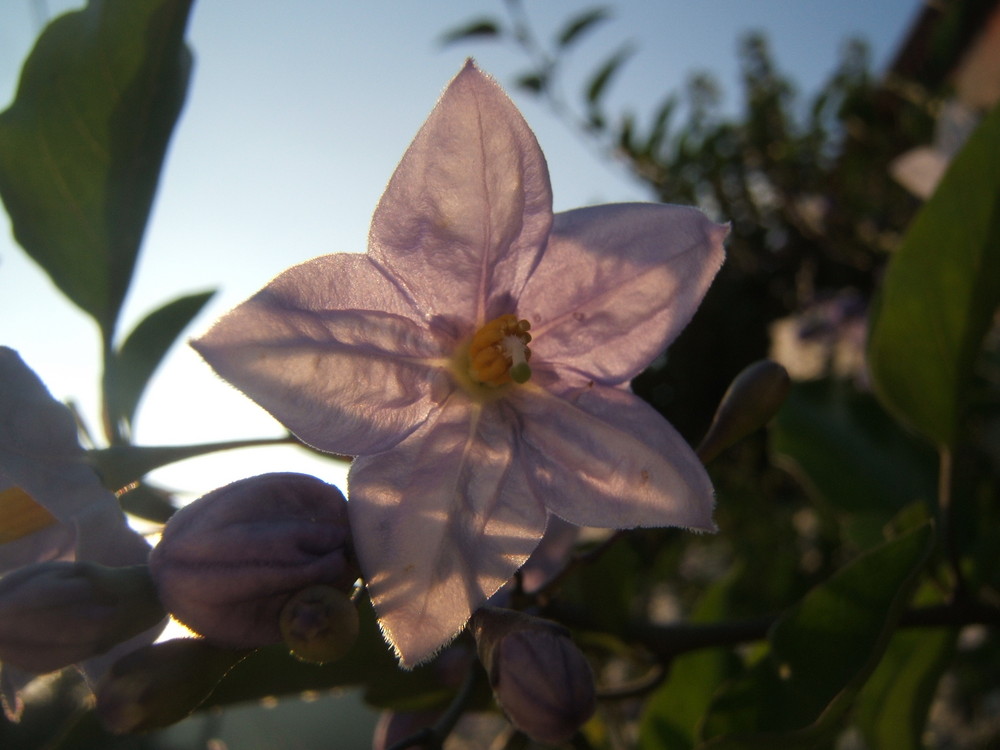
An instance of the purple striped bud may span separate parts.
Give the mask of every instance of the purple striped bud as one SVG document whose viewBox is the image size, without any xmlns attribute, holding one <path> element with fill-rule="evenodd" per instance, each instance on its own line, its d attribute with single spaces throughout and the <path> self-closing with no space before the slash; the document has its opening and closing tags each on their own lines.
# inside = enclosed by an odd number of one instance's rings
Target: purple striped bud
<svg viewBox="0 0 1000 750">
<path fill-rule="evenodd" d="M 32 673 L 50 672 L 104 653 L 116 645 L 153 627 L 165 616 L 146 566 L 111 568 L 92 563 L 50 562 L 24 566 L 0 580 L 0 661 Z"/>
<path fill-rule="evenodd" d="M 282 610 L 294 594 L 314 585 L 325 585 L 347 593 L 358 576 L 352 552 L 346 502 L 340 490 L 312 476 L 278 472 L 241 480 L 216 490 L 180 510 L 167 524 L 160 541 L 150 556 L 150 568 L 165 607 L 179 620 L 214 643 L 235 648 L 253 648 L 282 641 L 279 621 Z"/>
<path fill-rule="evenodd" d="M 569 740 L 594 713 L 596 706 L 596 697 L 593 673 L 584 656 L 572 642 L 566 629 L 555 623 L 510 610 L 486 607 L 474 613 L 471 623 L 481 661 L 486 669 L 497 701 L 513 725 L 537 742 L 556 744 Z"/>
</svg>

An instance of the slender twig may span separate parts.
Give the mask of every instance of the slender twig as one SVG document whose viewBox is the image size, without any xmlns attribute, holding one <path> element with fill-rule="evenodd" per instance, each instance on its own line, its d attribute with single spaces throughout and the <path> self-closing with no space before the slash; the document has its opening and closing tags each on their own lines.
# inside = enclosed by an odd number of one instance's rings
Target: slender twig
<svg viewBox="0 0 1000 750">
<path fill-rule="evenodd" d="M 770 629 L 777 620 L 777 616 L 762 617 L 724 623 L 654 625 L 646 622 L 632 622 L 615 634 L 643 646 L 660 659 L 668 660 L 682 653 L 716 647 L 732 647 L 765 639 Z M 900 628 L 935 627 L 960 627 L 973 624 L 981 624 L 995 627 L 1000 626 L 1000 609 L 973 602 L 964 601 L 909 610 L 903 614 L 899 622 Z M 588 613 L 576 609 L 552 604 L 544 614 L 570 627 L 599 632 L 603 630 Z"/>
<path fill-rule="evenodd" d="M 406 738 L 392 745 L 388 750 L 405 750 L 409 748 L 420 747 L 426 750 L 439 750 L 443 745 L 444 741 L 452 731 L 466 709 L 469 702 L 474 694 L 483 675 L 482 670 L 476 662 L 470 668 L 462 685 L 449 706 L 433 726 L 425 728 Z"/>
<path fill-rule="evenodd" d="M 669 671 L 665 663 L 656 663 L 647 673 L 636 679 L 613 686 L 604 686 L 598 687 L 597 696 L 599 700 L 620 700 L 644 695 L 652 691 L 665 681 Z"/>
<path fill-rule="evenodd" d="M 967 593 L 961 568 L 960 557 L 955 531 L 955 511 L 952 490 L 954 478 L 954 455 L 948 447 L 942 446 L 939 451 L 938 502 L 940 513 L 940 525 L 942 545 L 947 562 L 953 577 L 952 601 L 960 601 L 966 598 Z"/>
</svg>

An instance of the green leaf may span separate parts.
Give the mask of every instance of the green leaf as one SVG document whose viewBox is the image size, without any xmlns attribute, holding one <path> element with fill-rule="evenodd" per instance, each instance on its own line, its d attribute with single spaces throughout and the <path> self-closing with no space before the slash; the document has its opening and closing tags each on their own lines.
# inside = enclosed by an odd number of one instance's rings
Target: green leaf
<svg viewBox="0 0 1000 750">
<path fill-rule="evenodd" d="M 741 677 L 728 685 L 716 698 L 702 728 L 703 748 L 807 748 L 827 743 L 838 733 L 843 715 L 881 658 L 900 616 L 909 601 L 916 578 L 930 551 L 933 539 L 931 526 L 926 524 L 859 557 L 810 592 L 778 619 L 768 635 L 770 649 Z"/>
<path fill-rule="evenodd" d="M 461 41 L 478 38 L 494 38 L 501 35 L 500 26 L 493 20 L 489 18 L 483 18 L 471 22 L 446 32 L 442 35 L 440 43 L 444 46 Z"/>
<path fill-rule="evenodd" d="M 647 155 L 654 157 L 659 155 L 668 130 L 670 120 L 677 106 L 677 100 L 675 96 L 668 96 L 661 104 L 654 115 L 649 135 L 644 150 Z"/>
<path fill-rule="evenodd" d="M 534 94 L 539 94 L 546 88 L 548 81 L 547 76 L 541 72 L 532 72 L 521 75 L 516 79 L 515 84 L 521 89 Z"/>
<path fill-rule="evenodd" d="M 178 509 L 173 503 L 170 493 L 146 483 L 136 485 L 118 497 L 122 510 L 130 515 L 150 521 L 154 523 L 165 524 Z"/>
<path fill-rule="evenodd" d="M 882 541 L 881 528 L 902 508 L 915 501 L 933 502 L 936 495 L 936 456 L 929 447 L 904 432 L 870 395 L 859 391 L 846 381 L 823 380 L 794 384 L 771 429 L 771 448 L 779 463 L 799 477 L 815 499 L 838 516 L 848 537 L 861 548 L 868 548 Z"/>
<path fill-rule="evenodd" d="M 14 103 L 0 115 L 0 194 L 10 215 L 15 238 L 67 297 L 97 321 L 106 342 L 111 342 L 118 313 L 130 283 L 169 139 L 185 98 L 192 58 L 182 39 L 192 0 L 106 0 L 57 18 L 45 29 L 24 66 Z"/>
<path fill-rule="evenodd" d="M 131 425 L 139 402 L 149 381 L 165 355 L 194 317 L 198 314 L 215 292 L 208 291 L 177 298 L 151 313 L 138 324 L 112 359 L 105 373 L 104 388 L 111 419 L 116 421 L 121 420 Z"/>
<path fill-rule="evenodd" d="M 557 42 L 560 47 L 567 47 L 580 38 L 584 33 L 595 25 L 610 18 L 610 14 L 607 8 L 598 7 L 585 11 L 571 19 L 564 27 L 557 37 Z"/>
<path fill-rule="evenodd" d="M 950 447 L 955 444 L 974 362 L 1000 300 L 1000 107 L 996 107 L 986 118 L 951 165 L 937 189 L 915 219 L 887 269 L 879 300 L 874 310 L 867 358 L 878 394 L 891 411 L 930 440 Z"/>
<path fill-rule="evenodd" d="M 650 696 L 644 707 L 640 725 L 639 750 L 688 750 L 694 746 L 697 736 L 697 725 L 710 706 L 713 697 L 721 684 L 738 671 L 738 660 L 728 647 L 692 651 L 681 655 L 672 660 L 668 680 Z M 743 572 L 734 569 L 726 577 L 709 588 L 702 596 L 690 618 L 691 623 L 715 623 L 724 621 L 730 615 L 728 601 L 733 585 Z"/>
<path fill-rule="evenodd" d="M 586 91 L 586 99 L 588 104 L 592 109 L 597 107 L 610 81 L 619 68 L 633 53 L 632 47 L 627 45 L 608 58 L 589 81 Z"/>
<path fill-rule="evenodd" d="M 951 663 L 957 636 L 955 630 L 946 628 L 928 629 L 901 630 L 894 635 L 883 659 L 858 698 L 855 716 L 869 747 L 874 749 L 919 750 L 925 746 L 922 739 L 930 708 L 940 679 Z M 940 598 L 921 597 L 920 604 L 940 603 Z"/>
</svg>

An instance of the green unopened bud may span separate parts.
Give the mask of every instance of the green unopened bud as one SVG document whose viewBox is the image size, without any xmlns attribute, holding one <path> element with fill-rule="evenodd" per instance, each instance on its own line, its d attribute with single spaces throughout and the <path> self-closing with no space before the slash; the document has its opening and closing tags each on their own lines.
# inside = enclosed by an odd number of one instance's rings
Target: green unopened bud
<svg viewBox="0 0 1000 750">
<path fill-rule="evenodd" d="M 559 624 L 514 611 L 485 606 L 475 613 L 470 622 L 480 659 L 487 672 L 497 701 L 513 725 L 537 742 L 556 744 L 568 741 L 594 713 L 596 706 L 596 693 L 592 671 L 586 659 L 569 637 L 569 631 Z"/>
<path fill-rule="evenodd" d="M 222 649 L 200 639 L 181 638 L 143 647 L 129 654 L 115 663 L 96 689 L 98 715 L 109 730 L 118 734 L 149 730 L 170 725 L 186 717 L 204 701 L 227 672 L 250 652 Z"/>
<path fill-rule="evenodd" d="M 0 661 L 33 673 L 49 672 L 104 653 L 116 645 L 153 627 L 166 616 L 146 566 L 111 568 L 88 562 L 48 562 L 24 567 L 4 577 L 0 583 Z"/>
<path fill-rule="evenodd" d="M 790 386 L 790 381 L 787 371 L 779 364 L 770 360 L 761 360 L 748 366 L 734 379 L 721 400 L 707 433 L 698 448 L 697 453 L 702 462 L 707 464 L 727 448 L 733 445 L 764 425 L 775 415 L 787 396 Z"/>
<path fill-rule="evenodd" d="M 281 633 L 293 656 L 302 661 L 321 664 L 337 660 L 347 653 L 353 645 L 359 632 L 359 622 L 357 610 L 353 602 L 343 593 L 332 587 L 318 585 L 309 587 L 292 596 L 282 609 L 279 620 Z"/>
</svg>

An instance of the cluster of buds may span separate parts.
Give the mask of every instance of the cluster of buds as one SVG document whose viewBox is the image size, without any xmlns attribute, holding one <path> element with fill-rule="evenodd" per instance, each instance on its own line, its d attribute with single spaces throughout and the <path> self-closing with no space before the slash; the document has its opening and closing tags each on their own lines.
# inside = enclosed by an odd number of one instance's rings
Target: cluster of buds
<svg viewBox="0 0 1000 750">
<path fill-rule="evenodd" d="M 160 544 L 149 555 L 148 563 L 115 568 L 88 561 L 52 561 L 25 566 L 0 578 L 0 661 L 5 670 L 15 669 L 27 675 L 45 673 L 107 655 L 88 676 L 101 679 L 97 689 L 99 710 L 107 725 L 118 732 L 145 729 L 177 721 L 198 705 L 225 673 L 251 649 L 284 641 L 297 658 L 322 663 L 342 657 L 358 637 L 358 613 L 349 596 L 357 578 L 344 495 L 335 487 L 308 475 L 281 473 L 248 478 L 213 491 L 177 512 L 165 527 Z M 168 612 L 203 637 L 149 645 L 161 628 Z"/>
</svg>

